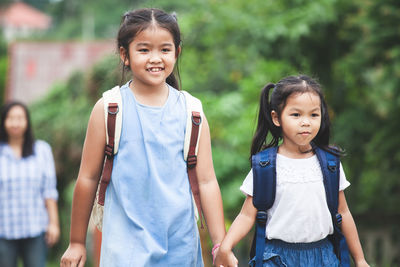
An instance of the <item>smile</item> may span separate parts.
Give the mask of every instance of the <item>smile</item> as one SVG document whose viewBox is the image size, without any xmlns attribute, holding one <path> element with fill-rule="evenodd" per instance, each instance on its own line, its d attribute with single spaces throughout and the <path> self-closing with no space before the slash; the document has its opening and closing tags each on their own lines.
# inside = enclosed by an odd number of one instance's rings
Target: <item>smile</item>
<svg viewBox="0 0 400 267">
<path fill-rule="evenodd" d="M 153 67 L 151 68 L 147 68 L 147 71 L 152 72 L 159 72 L 163 70 L 164 70 L 164 68 L 158 67 Z"/>
</svg>

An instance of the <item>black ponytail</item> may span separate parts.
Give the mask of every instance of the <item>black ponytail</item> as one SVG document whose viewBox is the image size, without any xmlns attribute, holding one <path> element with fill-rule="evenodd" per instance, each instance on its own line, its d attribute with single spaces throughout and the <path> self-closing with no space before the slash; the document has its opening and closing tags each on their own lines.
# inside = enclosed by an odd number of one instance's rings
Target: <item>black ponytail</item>
<svg viewBox="0 0 400 267">
<path fill-rule="evenodd" d="M 262 89 L 260 97 L 260 101 L 258 119 L 256 131 L 253 138 L 251 148 L 251 153 L 250 157 L 255 154 L 267 147 L 277 146 L 279 141 L 280 131 L 279 127 L 276 127 L 272 121 L 271 112 L 273 109 L 271 106 L 269 98 L 270 90 L 274 88 L 276 84 L 269 83 Z M 272 134 L 272 138 L 268 144 L 266 140 L 269 132 Z"/>
</svg>

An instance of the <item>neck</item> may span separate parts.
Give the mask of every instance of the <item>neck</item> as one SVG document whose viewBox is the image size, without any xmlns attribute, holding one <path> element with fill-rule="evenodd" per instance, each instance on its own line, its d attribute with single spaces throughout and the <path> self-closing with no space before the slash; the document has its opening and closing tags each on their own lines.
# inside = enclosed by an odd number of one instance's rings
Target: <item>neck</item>
<svg viewBox="0 0 400 267">
<path fill-rule="evenodd" d="M 163 106 L 167 99 L 169 94 L 169 89 L 167 84 L 163 83 L 158 86 L 149 86 L 136 82 L 133 80 L 130 84 L 129 86 L 138 102 L 145 105 L 154 106 Z"/>
<path fill-rule="evenodd" d="M 21 147 L 21 149 L 24 143 L 24 137 L 8 137 L 8 144 L 12 147 Z"/>
<path fill-rule="evenodd" d="M 292 158 L 306 158 L 311 156 L 314 154 L 312 148 L 312 147 L 310 144 L 303 146 L 292 145 L 292 146 L 285 144 L 285 142 L 280 146 L 279 147 L 279 153 L 285 156 Z"/>
<path fill-rule="evenodd" d="M 16 158 L 21 158 L 23 153 L 23 148 L 24 138 L 22 137 L 9 137 L 8 139 L 8 143 L 12 150 Z"/>
</svg>

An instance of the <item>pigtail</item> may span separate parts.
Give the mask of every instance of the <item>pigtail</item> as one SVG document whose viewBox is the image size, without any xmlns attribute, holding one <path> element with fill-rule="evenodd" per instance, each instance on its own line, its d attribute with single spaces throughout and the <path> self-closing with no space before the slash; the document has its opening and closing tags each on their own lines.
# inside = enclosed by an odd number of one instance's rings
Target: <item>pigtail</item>
<svg viewBox="0 0 400 267">
<path fill-rule="evenodd" d="M 175 76 L 174 72 L 173 72 L 167 77 L 166 82 L 168 84 L 174 88 L 178 90 L 180 90 L 180 79 L 178 80 Z M 178 76 L 179 78 L 179 75 Z"/>
<path fill-rule="evenodd" d="M 269 132 L 274 133 L 277 127 L 273 124 L 271 114 L 272 109 L 269 97 L 270 90 L 274 88 L 275 84 L 269 82 L 262 90 L 260 97 L 259 111 L 258 118 L 257 127 L 252 141 L 251 150 L 251 156 L 257 153 L 263 149 L 267 147 L 278 146 L 279 137 L 275 137 L 273 133 L 273 139 L 266 145 L 267 140 L 266 140 Z"/>
</svg>

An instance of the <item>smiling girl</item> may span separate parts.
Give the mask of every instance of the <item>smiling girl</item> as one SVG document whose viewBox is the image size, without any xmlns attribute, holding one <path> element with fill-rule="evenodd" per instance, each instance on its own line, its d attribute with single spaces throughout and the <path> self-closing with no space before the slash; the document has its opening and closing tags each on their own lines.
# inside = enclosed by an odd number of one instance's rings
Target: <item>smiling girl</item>
<svg viewBox="0 0 400 267">
<path fill-rule="evenodd" d="M 181 51 L 181 39 L 176 17 L 157 9 L 140 9 L 124 14 L 118 34 L 118 49 L 124 69 L 131 71 L 132 79 L 120 88 L 123 106 L 122 127 L 119 149 L 114 159 L 111 181 L 107 188 L 104 211 L 100 266 L 110 267 L 115 266 L 203 266 L 199 235 L 195 218 L 183 149 L 186 128 L 186 104 L 184 95 L 179 90 L 179 84 L 174 74 L 175 64 Z M 61 266 L 84 266 L 86 258 L 85 240 L 88 223 L 102 167 L 106 142 L 103 98 L 95 104 L 90 117 L 83 150 L 81 165 L 75 188 L 72 209 L 70 244 L 61 261 Z M 198 149 L 196 170 L 198 179 L 202 207 L 212 241 L 215 245 L 221 242 L 225 234 L 221 195 L 213 168 L 209 129 L 207 121 L 204 116 Z"/>
</svg>

